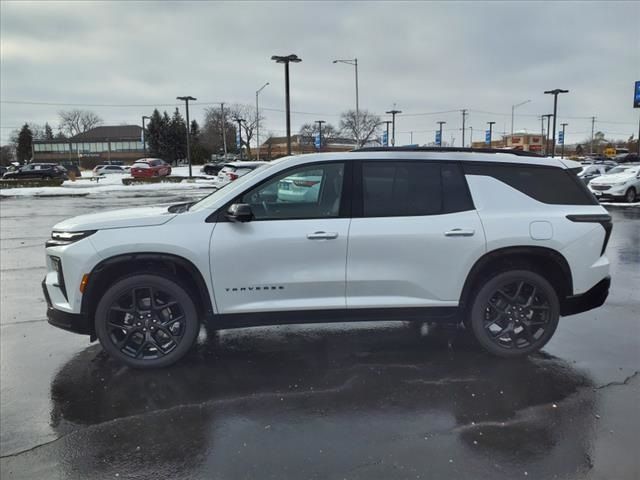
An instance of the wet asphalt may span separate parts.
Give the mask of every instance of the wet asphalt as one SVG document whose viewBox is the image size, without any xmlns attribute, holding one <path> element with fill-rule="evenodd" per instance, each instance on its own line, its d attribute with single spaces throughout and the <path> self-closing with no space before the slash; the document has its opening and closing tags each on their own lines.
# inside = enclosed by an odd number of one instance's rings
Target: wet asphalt
<svg viewBox="0 0 640 480">
<path fill-rule="evenodd" d="M 640 479 L 640 292 L 640 207 L 610 207 L 615 224 L 608 250 L 614 280 L 609 298 L 602 308 L 563 319 L 553 339 L 541 353 L 519 360 L 496 359 L 484 353 L 463 335 L 436 328 L 428 332 L 410 323 L 372 323 L 268 327 L 210 332 L 203 329 L 196 348 L 179 364 L 163 370 L 137 371 L 119 365 L 84 337 L 50 327 L 45 320 L 45 304 L 39 285 L 45 272 L 43 246 L 52 225 L 66 217 L 105 209 L 184 200 L 184 193 L 158 196 L 0 199 L 0 301 L 0 477 L 34 479 L 160 479 L 435 479 L 480 478 L 503 479 Z"/>
</svg>

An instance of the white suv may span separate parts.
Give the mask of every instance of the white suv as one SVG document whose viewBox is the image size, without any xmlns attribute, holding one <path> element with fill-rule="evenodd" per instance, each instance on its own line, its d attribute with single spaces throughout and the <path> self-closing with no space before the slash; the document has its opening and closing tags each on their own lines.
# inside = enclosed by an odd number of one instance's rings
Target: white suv
<svg viewBox="0 0 640 480">
<path fill-rule="evenodd" d="M 76 217 L 56 225 L 46 246 L 48 272 L 43 283 L 50 324 L 99 339 L 105 351 L 130 366 L 143 368 L 169 365 L 183 356 L 194 344 L 202 321 L 220 329 L 272 324 L 375 320 L 451 322 L 466 326 L 488 352 L 510 358 L 539 350 L 553 334 L 560 317 L 599 307 L 610 291 L 609 262 L 604 253 L 612 227 L 611 218 L 575 174 L 580 165 L 570 161 L 532 156 L 515 152 L 395 148 L 287 157 L 260 167 L 196 203 L 122 210 Z M 305 195 L 293 196 L 282 185 L 302 179 L 314 182 Z"/>
<path fill-rule="evenodd" d="M 631 165 L 627 164 L 618 166 L 610 170 L 605 174 L 593 179 L 589 184 L 589 188 L 596 197 L 600 199 L 623 199 L 629 203 L 633 203 L 640 192 L 640 165 Z"/>
</svg>

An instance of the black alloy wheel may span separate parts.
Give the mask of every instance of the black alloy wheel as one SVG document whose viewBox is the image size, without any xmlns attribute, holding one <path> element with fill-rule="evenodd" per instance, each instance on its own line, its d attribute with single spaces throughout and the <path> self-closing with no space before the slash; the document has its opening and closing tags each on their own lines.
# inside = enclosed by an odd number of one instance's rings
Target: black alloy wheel
<svg viewBox="0 0 640 480">
<path fill-rule="evenodd" d="M 636 192 L 634 188 L 632 187 L 630 187 L 627 191 L 625 195 L 625 199 L 627 203 L 632 203 L 635 201 L 636 197 Z"/>
<path fill-rule="evenodd" d="M 160 276 L 147 274 L 127 277 L 117 282 L 109 288 L 100 301 L 96 313 L 96 333 L 104 349 L 114 357 L 130 366 L 137 368 L 148 368 L 166 366 L 173 363 L 183 356 L 192 346 L 198 334 L 199 326 L 196 308 L 189 294 L 179 285 L 173 281 Z"/>
<path fill-rule="evenodd" d="M 489 352 L 497 355 L 510 357 L 524 355 L 538 350 L 546 344 L 555 331 L 559 318 L 559 304 L 557 296 L 553 288 L 546 279 L 534 272 L 524 270 L 501 273 L 495 276 L 480 289 L 473 303 L 471 315 L 471 326 L 478 341 Z"/>
</svg>

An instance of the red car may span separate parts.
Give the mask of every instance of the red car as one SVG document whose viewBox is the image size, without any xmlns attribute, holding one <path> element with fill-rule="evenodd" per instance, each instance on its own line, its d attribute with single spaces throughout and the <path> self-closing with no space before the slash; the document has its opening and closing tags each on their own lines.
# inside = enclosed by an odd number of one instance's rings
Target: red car
<svg viewBox="0 0 640 480">
<path fill-rule="evenodd" d="M 137 160 L 131 167 L 131 176 L 135 178 L 145 178 L 152 177 L 167 176 L 171 174 L 171 166 L 161 159 L 149 158 Z"/>
</svg>

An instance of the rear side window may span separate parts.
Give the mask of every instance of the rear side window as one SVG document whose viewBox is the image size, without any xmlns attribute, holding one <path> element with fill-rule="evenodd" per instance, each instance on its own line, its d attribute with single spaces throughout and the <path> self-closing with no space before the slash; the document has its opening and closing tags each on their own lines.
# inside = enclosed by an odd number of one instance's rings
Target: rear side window
<svg viewBox="0 0 640 480">
<path fill-rule="evenodd" d="M 474 209 L 460 168 L 454 164 L 442 164 L 431 162 L 405 162 L 401 161 L 383 162 L 374 161 L 362 163 L 362 214 L 365 217 L 418 216 L 442 214 Z"/>
<path fill-rule="evenodd" d="M 471 164 L 463 166 L 465 173 L 469 175 L 481 175 L 490 176 L 516 189 L 535 200 L 548 204 L 575 205 L 593 205 L 598 203 L 594 196 L 589 192 L 585 184 L 579 180 L 575 174 L 560 168 L 540 166 L 493 164 Z"/>
</svg>

